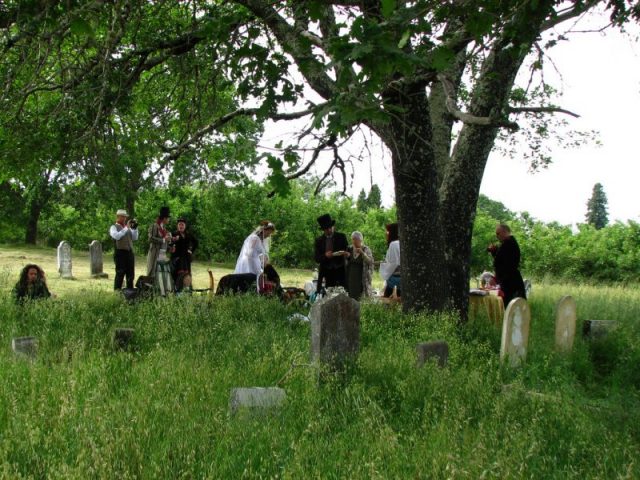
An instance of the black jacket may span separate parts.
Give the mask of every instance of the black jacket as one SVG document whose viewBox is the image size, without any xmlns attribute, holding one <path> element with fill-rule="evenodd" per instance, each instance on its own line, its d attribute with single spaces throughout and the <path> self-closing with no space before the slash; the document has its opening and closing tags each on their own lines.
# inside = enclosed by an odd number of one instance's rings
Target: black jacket
<svg viewBox="0 0 640 480">
<path fill-rule="evenodd" d="M 327 250 L 326 245 L 327 237 L 323 234 L 315 240 L 315 259 L 319 264 L 321 271 L 328 270 L 334 270 L 345 267 L 345 260 L 343 256 L 328 258 L 325 256 Z M 333 232 L 333 245 L 332 250 L 333 252 L 342 251 L 346 251 L 348 247 L 347 239 L 345 234 L 338 232 Z"/>
</svg>

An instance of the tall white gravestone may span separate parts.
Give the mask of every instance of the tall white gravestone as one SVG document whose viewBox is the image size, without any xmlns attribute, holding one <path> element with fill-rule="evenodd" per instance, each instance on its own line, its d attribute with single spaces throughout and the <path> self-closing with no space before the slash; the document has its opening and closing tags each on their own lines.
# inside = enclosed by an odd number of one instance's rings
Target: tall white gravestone
<svg viewBox="0 0 640 480">
<path fill-rule="evenodd" d="M 100 242 L 94 239 L 89 246 L 90 254 L 90 274 L 92 278 L 108 278 L 108 274 L 103 272 L 103 255 L 102 246 Z"/>
<path fill-rule="evenodd" d="M 577 315 L 576 310 L 576 301 L 570 296 L 564 296 L 559 301 L 556 307 L 555 322 L 555 350 L 561 352 L 568 352 L 572 350 L 575 336 Z"/>
<path fill-rule="evenodd" d="M 528 343 L 530 324 L 530 310 L 528 304 L 524 298 L 514 298 L 506 308 L 503 324 L 501 342 L 500 357 L 501 361 L 508 360 L 510 365 L 514 367 L 519 365 L 525 361 L 528 349 Z"/>
<path fill-rule="evenodd" d="M 61 241 L 57 249 L 57 260 L 58 272 L 62 278 L 71 279 L 73 278 L 72 271 L 72 266 L 71 247 L 69 243 L 65 241 Z"/>
</svg>

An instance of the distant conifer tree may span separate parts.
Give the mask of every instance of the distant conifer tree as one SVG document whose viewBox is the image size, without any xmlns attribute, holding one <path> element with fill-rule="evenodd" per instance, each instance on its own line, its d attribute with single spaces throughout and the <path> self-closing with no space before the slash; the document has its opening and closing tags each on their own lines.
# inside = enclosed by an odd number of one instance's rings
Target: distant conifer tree
<svg viewBox="0 0 640 480">
<path fill-rule="evenodd" d="M 586 222 L 598 229 L 605 227 L 608 223 L 607 198 L 601 183 L 596 183 L 593 188 L 592 195 L 587 204 Z"/>
</svg>

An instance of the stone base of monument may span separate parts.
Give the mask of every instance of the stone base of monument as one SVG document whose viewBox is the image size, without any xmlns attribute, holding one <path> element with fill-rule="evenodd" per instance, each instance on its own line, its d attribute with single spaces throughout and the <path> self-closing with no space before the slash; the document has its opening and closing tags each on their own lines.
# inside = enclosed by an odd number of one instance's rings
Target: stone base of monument
<svg viewBox="0 0 640 480">
<path fill-rule="evenodd" d="M 109 278 L 107 273 L 101 272 L 103 273 L 97 273 L 91 274 L 91 278 L 94 279 L 105 279 Z"/>
<path fill-rule="evenodd" d="M 21 357 L 32 359 L 35 359 L 37 353 L 38 345 L 38 341 L 36 337 L 17 337 L 12 339 L 12 349 L 15 354 Z"/>
<path fill-rule="evenodd" d="M 235 388 L 231 390 L 229 404 L 229 408 L 231 415 L 235 415 L 242 411 L 254 413 L 265 413 L 282 406 L 286 399 L 286 394 L 283 389 L 275 387 L 251 387 L 249 388 Z"/>
<path fill-rule="evenodd" d="M 134 344 L 134 336 L 135 330 L 131 328 L 118 328 L 114 330 L 113 341 L 113 345 L 116 350 L 122 350 L 127 351 L 132 349 Z"/>
<path fill-rule="evenodd" d="M 617 327 L 618 323 L 617 321 L 609 320 L 585 320 L 583 324 L 583 336 L 586 338 L 595 339 L 599 339 L 604 337 L 611 331 Z"/>
<path fill-rule="evenodd" d="M 442 368 L 446 366 L 449 354 L 449 348 L 447 342 L 443 341 L 435 341 L 431 342 L 418 344 L 416 348 L 417 356 L 417 367 L 422 367 L 428 361 L 433 359 L 437 361 L 437 365 Z"/>
</svg>

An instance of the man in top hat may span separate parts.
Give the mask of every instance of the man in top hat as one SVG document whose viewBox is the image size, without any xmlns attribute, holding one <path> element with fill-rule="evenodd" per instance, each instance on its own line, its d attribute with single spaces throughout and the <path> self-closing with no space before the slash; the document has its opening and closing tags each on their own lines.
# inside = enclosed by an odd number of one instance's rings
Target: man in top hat
<svg viewBox="0 0 640 480">
<path fill-rule="evenodd" d="M 326 287 L 341 286 L 346 289 L 346 258 L 350 255 L 347 251 L 348 245 L 347 238 L 345 234 L 335 231 L 335 222 L 328 213 L 317 218 L 317 221 L 324 233 L 315 240 L 315 259 L 319 264 L 317 291 L 319 294 L 322 289 L 322 282 L 325 281 Z"/>
<path fill-rule="evenodd" d="M 134 284 L 135 268 L 135 259 L 133 249 L 133 241 L 138 239 L 137 223 L 133 220 L 127 221 L 128 215 L 125 209 L 119 209 L 116 213 L 116 222 L 109 229 L 110 236 L 115 240 L 114 259 L 116 272 L 114 283 L 114 290 L 121 290 L 123 281 L 126 275 L 126 284 L 128 289 L 132 289 Z"/>
</svg>

